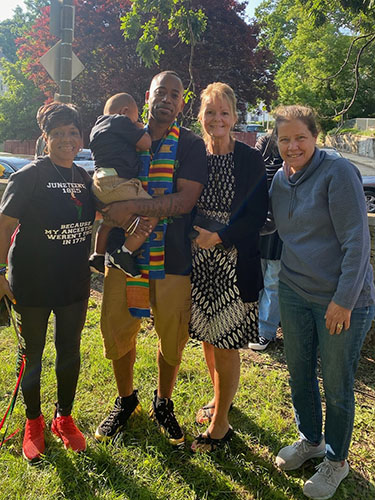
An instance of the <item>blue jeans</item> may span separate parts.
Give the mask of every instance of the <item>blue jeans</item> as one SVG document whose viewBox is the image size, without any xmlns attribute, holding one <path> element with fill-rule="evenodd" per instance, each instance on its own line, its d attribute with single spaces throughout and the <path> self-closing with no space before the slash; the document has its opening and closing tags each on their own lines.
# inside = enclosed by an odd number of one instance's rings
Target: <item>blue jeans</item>
<svg viewBox="0 0 375 500">
<path fill-rule="evenodd" d="M 285 350 L 290 377 L 291 392 L 297 425 L 302 437 L 317 445 L 322 439 L 322 410 L 317 375 L 318 346 L 321 360 L 321 368 L 326 405 L 325 429 L 326 453 L 328 460 L 339 461 L 347 458 L 354 423 L 354 378 L 358 363 L 363 342 L 370 327 L 375 311 L 375 306 L 357 308 L 352 311 L 349 330 L 343 330 L 341 334 L 330 335 L 325 326 L 324 317 L 327 307 L 304 299 L 284 283 L 279 283 L 279 298 Z"/>
<path fill-rule="evenodd" d="M 278 289 L 279 281 L 278 277 L 280 269 L 280 260 L 261 259 L 262 270 L 263 274 L 264 286 L 259 295 L 259 336 L 262 336 L 269 340 L 275 339 L 276 335 L 276 331 L 279 325 L 280 320 L 280 316 L 278 294 Z"/>
</svg>

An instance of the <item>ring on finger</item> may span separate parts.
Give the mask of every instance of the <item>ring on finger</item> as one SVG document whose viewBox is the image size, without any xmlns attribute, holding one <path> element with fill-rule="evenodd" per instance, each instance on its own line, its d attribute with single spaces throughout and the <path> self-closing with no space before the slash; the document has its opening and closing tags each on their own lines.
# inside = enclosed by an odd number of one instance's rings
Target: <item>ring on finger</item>
<svg viewBox="0 0 375 500">
<path fill-rule="evenodd" d="M 340 331 L 343 327 L 343 324 L 339 323 L 338 322 L 337 327 Z"/>
</svg>

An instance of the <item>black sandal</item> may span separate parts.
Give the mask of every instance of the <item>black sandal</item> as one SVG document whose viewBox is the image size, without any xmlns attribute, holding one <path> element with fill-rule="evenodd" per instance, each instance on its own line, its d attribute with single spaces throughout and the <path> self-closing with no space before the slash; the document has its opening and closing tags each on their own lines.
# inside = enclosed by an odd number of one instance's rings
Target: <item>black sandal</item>
<svg viewBox="0 0 375 500">
<path fill-rule="evenodd" d="M 213 452 L 220 448 L 224 447 L 224 445 L 230 441 L 233 436 L 234 432 L 232 427 L 230 427 L 226 433 L 223 438 L 219 439 L 211 437 L 209 432 L 207 430 L 207 435 L 199 434 L 201 435 L 197 436 L 194 442 L 198 445 L 201 444 L 210 446 L 210 448 L 202 451 L 199 447 L 195 449 L 191 448 L 193 452 L 203 451 L 206 452 Z"/>
</svg>

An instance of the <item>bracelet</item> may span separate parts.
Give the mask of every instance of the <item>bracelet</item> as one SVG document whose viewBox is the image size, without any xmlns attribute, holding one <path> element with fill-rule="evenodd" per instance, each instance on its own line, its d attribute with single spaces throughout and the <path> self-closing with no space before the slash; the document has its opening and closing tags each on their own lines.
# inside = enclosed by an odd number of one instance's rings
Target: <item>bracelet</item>
<svg viewBox="0 0 375 500">
<path fill-rule="evenodd" d="M 7 270 L 7 267 L 0 267 L 0 275 L 5 275 Z"/>
</svg>

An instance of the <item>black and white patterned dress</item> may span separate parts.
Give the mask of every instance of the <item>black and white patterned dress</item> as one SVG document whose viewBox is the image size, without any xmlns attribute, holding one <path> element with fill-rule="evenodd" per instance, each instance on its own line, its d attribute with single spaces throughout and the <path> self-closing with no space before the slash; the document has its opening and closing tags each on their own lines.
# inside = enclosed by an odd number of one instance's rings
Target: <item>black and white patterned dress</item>
<svg viewBox="0 0 375 500">
<path fill-rule="evenodd" d="M 219 247 L 214 247 L 208 250 L 199 248 L 193 243 L 192 290 L 192 306 L 190 328 L 190 337 L 207 342 L 219 348 L 236 349 L 246 346 L 249 342 L 256 341 L 258 337 L 258 303 L 243 303 L 237 285 L 236 267 L 237 257 L 237 251 L 235 247 L 225 250 Z M 197 204 L 198 212 L 206 217 L 228 225 L 230 218 L 230 209 L 235 192 L 234 157 L 232 152 L 225 155 L 208 155 L 208 182 Z"/>
</svg>

